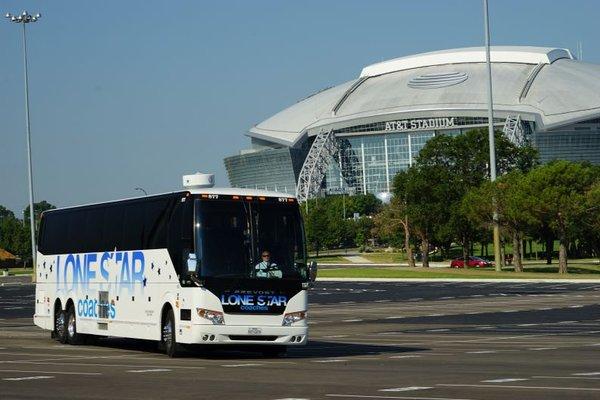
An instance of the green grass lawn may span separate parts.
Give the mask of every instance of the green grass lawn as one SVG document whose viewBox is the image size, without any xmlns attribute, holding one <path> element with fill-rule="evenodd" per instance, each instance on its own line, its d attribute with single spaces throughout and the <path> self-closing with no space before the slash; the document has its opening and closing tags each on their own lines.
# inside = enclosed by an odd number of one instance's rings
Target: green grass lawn
<svg viewBox="0 0 600 400">
<path fill-rule="evenodd" d="M 31 275 L 32 271 L 32 269 L 30 268 L 9 268 L 8 270 L 9 276 L 16 275 L 28 274 Z M 1 276 L 1 272 L 0 271 L 0 273 Z M 2 271 L 4 270 L 0 270 L 1 271 Z"/>
<path fill-rule="evenodd" d="M 578 263 L 576 259 L 569 266 L 569 274 L 561 275 L 557 273 L 558 265 L 542 265 L 534 264 L 526 266 L 524 273 L 517 273 L 509 269 L 498 272 L 490 268 L 472 269 L 429 268 L 387 267 L 373 267 L 339 268 L 323 269 L 319 271 L 319 277 L 342 278 L 449 278 L 482 279 L 555 279 L 565 278 L 582 279 L 600 279 L 600 266 L 592 262 L 584 262 Z"/>
</svg>

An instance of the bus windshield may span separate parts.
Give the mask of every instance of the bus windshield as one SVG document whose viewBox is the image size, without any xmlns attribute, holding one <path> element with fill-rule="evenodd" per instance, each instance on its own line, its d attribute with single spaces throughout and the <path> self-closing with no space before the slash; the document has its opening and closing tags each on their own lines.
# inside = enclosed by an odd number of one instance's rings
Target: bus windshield
<svg viewBox="0 0 600 400">
<path fill-rule="evenodd" d="M 229 278 L 307 280 L 306 259 L 300 214 L 296 203 L 279 203 L 276 198 L 260 202 L 252 201 L 219 199 L 220 200 L 195 200 L 196 256 L 199 263 L 199 272 L 202 277 Z"/>
</svg>

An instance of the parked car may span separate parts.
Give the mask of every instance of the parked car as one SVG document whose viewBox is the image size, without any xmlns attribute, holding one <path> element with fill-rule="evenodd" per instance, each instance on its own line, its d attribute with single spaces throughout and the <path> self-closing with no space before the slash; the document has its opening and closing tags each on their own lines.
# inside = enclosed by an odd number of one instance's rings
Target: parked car
<svg viewBox="0 0 600 400">
<path fill-rule="evenodd" d="M 468 260 L 468 267 L 478 267 L 476 268 L 485 267 L 490 267 L 494 265 L 493 262 L 488 261 L 484 259 L 477 257 L 470 256 Z M 450 268 L 464 268 L 464 262 L 463 258 L 456 258 L 451 261 Z"/>
</svg>

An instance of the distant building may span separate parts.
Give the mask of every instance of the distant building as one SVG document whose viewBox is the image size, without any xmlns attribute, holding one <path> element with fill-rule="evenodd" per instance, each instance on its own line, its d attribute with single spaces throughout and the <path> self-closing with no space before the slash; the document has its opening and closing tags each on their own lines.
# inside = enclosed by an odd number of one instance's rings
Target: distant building
<svg viewBox="0 0 600 400">
<path fill-rule="evenodd" d="M 394 174 L 410 166 L 428 139 L 440 134 L 455 135 L 470 129 L 487 126 L 487 80 L 484 48 L 462 48 L 421 54 L 389 60 L 365 67 L 357 79 L 321 91 L 300 101 L 250 129 L 251 148 L 224 160 L 231 186 L 275 190 L 294 194 L 298 188 L 300 198 L 312 197 L 322 193 L 350 192 L 379 194 L 390 192 Z M 494 99 L 494 124 L 518 144 L 527 139 L 537 148 L 544 163 L 553 159 L 586 160 L 600 164 L 600 66 L 576 60 L 567 49 L 530 47 L 493 47 L 491 53 Z"/>
</svg>

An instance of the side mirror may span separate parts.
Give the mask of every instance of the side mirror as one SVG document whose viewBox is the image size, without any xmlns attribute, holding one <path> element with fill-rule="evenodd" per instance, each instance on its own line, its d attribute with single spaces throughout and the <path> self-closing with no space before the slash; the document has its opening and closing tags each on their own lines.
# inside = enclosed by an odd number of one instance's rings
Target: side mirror
<svg viewBox="0 0 600 400">
<path fill-rule="evenodd" d="M 196 254 L 194 253 L 190 253 L 188 254 L 187 263 L 187 268 L 189 273 L 197 272 L 196 271 L 197 267 L 197 263 Z"/>
<path fill-rule="evenodd" d="M 309 282 L 311 285 L 312 286 L 316 280 L 318 271 L 317 261 L 312 261 L 309 266 Z"/>
</svg>

